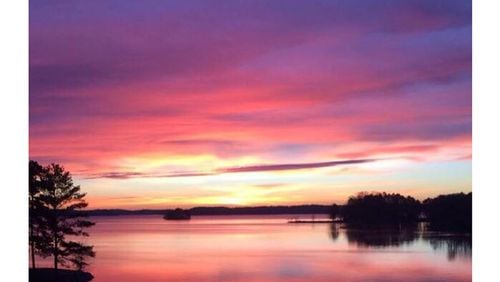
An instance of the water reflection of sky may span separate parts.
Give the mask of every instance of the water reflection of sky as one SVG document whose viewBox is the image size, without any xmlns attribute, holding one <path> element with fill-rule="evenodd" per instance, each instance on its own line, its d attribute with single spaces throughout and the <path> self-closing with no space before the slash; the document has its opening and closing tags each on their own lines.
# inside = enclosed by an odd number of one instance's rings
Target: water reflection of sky
<svg viewBox="0 0 500 282">
<path fill-rule="evenodd" d="M 287 216 L 274 216 L 194 217 L 191 221 L 183 222 L 164 221 L 160 216 L 128 216 L 124 217 L 94 217 L 97 223 L 88 239 L 95 247 L 97 254 L 89 269 L 95 276 L 95 281 L 278 281 L 471 281 L 470 245 L 453 237 L 436 234 L 429 236 L 419 233 L 415 236 L 405 233 L 401 239 L 391 232 L 385 235 L 396 236 L 389 245 L 380 243 L 381 234 L 377 234 L 375 242 L 372 235 L 339 228 L 336 238 L 332 239 L 332 228 L 327 224 L 287 224 Z"/>
<path fill-rule="evenodd" d="M 434 232 L 428 231 L 424 225 L 401 228 L 381 228 L 377 229 L 371 228 L 348 228 L 340 224 L 332 224 L 330 227 L 330 233 L 332 240 L 336 241 L 342 239 L 350 245 L 354 245 L 358 250 L 369 249 L 382 249 L 385 251 L 420 251 L 427 252 L 431 251 L 442 253 L 446 253 L 448 259 L 453 260 L 458 258 L 471 260 L 472 248 L 472 238 L 470 235 L 455 233 Z"/>
</svg>

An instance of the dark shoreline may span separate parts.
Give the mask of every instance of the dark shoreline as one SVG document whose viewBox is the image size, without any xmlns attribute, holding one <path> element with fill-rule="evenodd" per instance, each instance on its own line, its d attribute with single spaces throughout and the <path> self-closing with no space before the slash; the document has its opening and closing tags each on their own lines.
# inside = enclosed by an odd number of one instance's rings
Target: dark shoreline
<svg viewBox="0 0 500 282">
<path fill-rule="evenodd" d="M 90 281 L 94 278 L 92 274 L 88 272 L 82 271 L 73 270 L 65 269 L 57 269 L 57 274 L 53 268 L 35 268 L 37 269 L 29 268 L 29 282 L 51 282 L 55 281 L 60 282 L 86 282 Z"/>
<path fill-rule="evenodd" d="M 186 209 L 192 216 L 217 215 L 273 215 L 296 214 L 329 214 L 331 210 L 331 205 L 297 205 L 295 206 L 267 206 L 245 207 L 197 207 Z M 163 215 L 167 212 L 173 209 L 147 209 L 137 210 L 115 209 L 98 209 L 94 210 L 81 211 L 89 216 L 114 216 L 137 215 Z"/>
</svg>

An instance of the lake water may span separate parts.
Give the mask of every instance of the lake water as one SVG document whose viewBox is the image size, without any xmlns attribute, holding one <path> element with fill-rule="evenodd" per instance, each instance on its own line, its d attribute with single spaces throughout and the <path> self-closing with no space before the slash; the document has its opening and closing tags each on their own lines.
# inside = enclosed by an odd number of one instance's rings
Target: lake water
<svg viewBox="0 0 500 282">
<path fill-rule="evenodd" d="M 286 220 L 293 216 L 195 216 L 189 221 L 167 221 L 157 216 L 137 216 L 91 217 L 98 224 L 91 228 L 89 242 L 94 245 L 96 255 L 88 269 L 95 277 L 94 281 L 233 281 L 389 281 L 471 281 L 471 251 L 470 238 L 449 234 L 427 233 L 415 230 L 403 232 L 370 232 L 342 229 L 338 225 L 324 224 L 289 224 Z M 307 220 L 311 216 L 301 216 Z"/>
</svg>

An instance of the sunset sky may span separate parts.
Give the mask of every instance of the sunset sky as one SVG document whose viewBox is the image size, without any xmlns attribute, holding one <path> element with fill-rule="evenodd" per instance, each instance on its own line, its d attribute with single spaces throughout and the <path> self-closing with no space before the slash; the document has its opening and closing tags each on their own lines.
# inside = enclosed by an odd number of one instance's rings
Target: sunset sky
<svg viewBox="0 0 500 282">
<path fill-rule="evenodd" d="M 419 199 L 446 193 L 471 191 L 472 70 L 471 1 L 452 0 L 274 1 L 110 1 L 96 0 L 30 1 L 30 158 L 44 164 L 55 162 L 63 165 L 87 194 L 89 208 L 160 208 L 225 205 L 238 206 L 344 202 L 348 196 L 361 191 L 385 191 L 412 195 Z"/>
</svg>

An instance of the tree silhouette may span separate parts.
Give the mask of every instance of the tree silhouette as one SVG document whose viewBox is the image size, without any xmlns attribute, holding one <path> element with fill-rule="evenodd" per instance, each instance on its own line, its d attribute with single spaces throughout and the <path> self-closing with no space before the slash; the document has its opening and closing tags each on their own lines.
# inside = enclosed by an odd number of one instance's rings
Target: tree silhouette
<svg viewBox="0 0 500 282">
<path fill-rule="evenodd" d="M 403 196 L 399 194 L 374 192 L 370 193 L 362 192 L 355 196 L 351 196 L 348 200 L 346 204 L 342 206 L 332 205 L 330 211 L 330 216 L 333 220 L 339 215 L 347 225 L 360 227 L 364 226 L 369 227 L 376 227 L 392 225 L 394 227 L 412 225 L 422 221 L 428 222 L 428 226 L 431 230 L 438 231 L 443 231 L 472 232 L 472 191 L 467 194 L 459 193 L 444 195 L 440 195 L 434 198 L 427 198 L 423 203 L 409 196 Z"/>
<path fill-rule="evenodd" d="M 86 261 L 86 257 L 93 257 L 95 256 L 95 252 L 93 250 L 92 246 L 88 246 L 73 242 L 69 242 L 63 244 L 66 251 L 67 251 L 68 257 L 68 261 L 72 263 L 76 268 L 78 271 L 82 271 L 88 264 Z"/>
<path fill-rule="evenodd" d="M 85 229 L 94 225 L 94 223 L 84 219 L 84 214 L 76 211 L 84 208 L 88 205 L 84 198 L 86 194 L 80 192 L 80 186 L 74 186 L 70 172 L 65 171 L 63 167 L 57 164 L 50 164 L 42 169 L 40 181 L 41 185 L 36 197 L 36 206 L 40 206 L 36 218 L 39 218 L 41 233 L 45 243 L 38 251 L 45 255 L 52 255 L 54 259 L 54 267 L 57 271 L 59 264 L 63 264 L 72 263 L 81 269 L 85 265 L 84 258 L 88 256 L 94 256 L 93 247 L 85 245 L 83 243 L 67 240 L 66 235 L 77 236 L 88 236 Z"/>
<path fill-rule="evenodd" d="M 342 209 L 343 218 L 346 223 L 355 224 L 372 224 L 376 225 L 383 224 L 409 224 L 417 222 L 418 216 L 420 212 L 420 202 L 409 196 L 405 197 L 399 194 L 377 193 L 360 193 L 356 196 L 350 197 L 347 203 Z"/>
<path fill-rule="evenodd" d="M 426 199 L 423 203 L 424 207 L 424 211 L 430 224 L 431 229 L 436 230 L 461 231 L 472 232 L 472 192 L 468 193 L 469 194 L 460 193 L 444 195 L 439 195 L 438 197 Z"/>
<path fill-rule="evenodd" d="M 43 183 L 44 175 L 44 168 L 35 161 L 30 161 L 29 164 L 29 239 L 31 260 L 32 268 L 36 268 L 35 259 L 36 255 L 47 257 L 47 251 L 48 241 L 42 214 L 44 214 L 44 207 L 40 201 L 40 197 L 44 182 Z"/>
<path fill-rule="evenodd" d="M 332 204 L 330 207 L 329 215 L 332 220 L 336 220 L 338 216 L 342 215 L 341 214 L 341 207 L 336 204 Z"/>
</svg>

